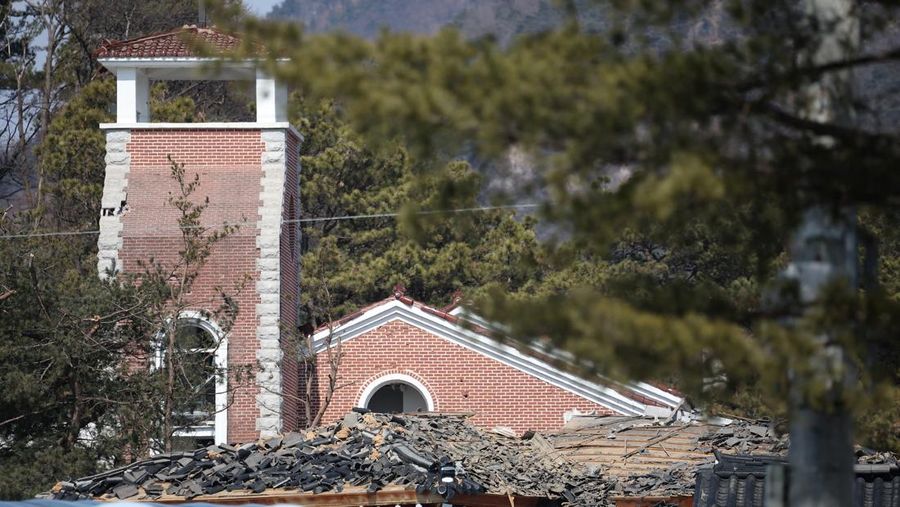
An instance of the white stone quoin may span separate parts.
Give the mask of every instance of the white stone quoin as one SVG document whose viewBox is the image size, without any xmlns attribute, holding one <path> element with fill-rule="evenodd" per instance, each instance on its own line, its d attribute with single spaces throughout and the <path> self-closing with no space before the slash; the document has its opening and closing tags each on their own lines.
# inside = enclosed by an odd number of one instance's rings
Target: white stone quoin
<svg viewBox="0 0 900 507">
<path fill-rule="evenodd" d="M 261 389 L 257 400 L 260 412 L 256 428 L 263 438 L 276 435 L 282 430 L 283 422 L 282 413 L 283 397 L 280 367 L 282 352 L 280 341 L 280 295 L 281 285 L 280 260 L 281 220 L 284 207 L 284 196 L 287 168 L 286 148 L 287 144 L 286 129 L 263 130 L 261 136 L 265 146 L 261 159 L 263 175 L 261 184 L 257 245 L 260 253 L 257 262 L 260 276 L 257 282 L 257 291 L 261 299 L 256 309 L 258 319 L 257 336 L 260 345 L 256 356 L 261 369 L 257 375 L 257 382 Z"/>
<path fill-rule="evenodd" d="M 122 247 L 122 239 L 121 235 L 123 227 L 121 217 L 127 202 L 127 180 L 130 167 L 130 156 L 126 149 L 131 137 L 129 130 L 106 130 L 107 149 L 105 177 L 103 193 L 101 203 L 101 216 L 99 220 L 98 259 L 98 271 L 101 278 L 105 278 L 111 273 L 113 274 L 121 269 L 121 263 L 118 254 Z"/>
</svg>

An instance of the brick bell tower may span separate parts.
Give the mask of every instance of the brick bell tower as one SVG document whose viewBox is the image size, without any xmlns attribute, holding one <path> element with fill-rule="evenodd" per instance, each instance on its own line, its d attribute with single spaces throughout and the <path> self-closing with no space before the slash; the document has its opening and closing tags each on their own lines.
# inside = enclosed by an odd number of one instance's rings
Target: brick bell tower
<svg viewBox="0 0 900 507">
<path fill-rule="evenodd" d="M 100 225 L 98 267 L 102 277 L 109 272 L 140 272 L 138 263 L 152 258 L 165 264 L 176 259 L 180 243 L 176 211 L 166 203 L 170 191 L 175 191 L 168 156 L 185 165 L 189 177 L 199 173 L 201 185 L 194 195 L 196 203 L 207 197 L 210 203 L 201 220 L 211 227 L 244 222 L 236 233 L 217 244 L 193 287 L 192 299 L 200 301 L 216 299 L 215 287 L 232 287 L 246 281 L 236 298 L 239 316 L 226 336 L 219 333 L 216 363 L 231 368 L 251 365 L 256 377 L 239 382 L 232 378 L 216 381 L 216 410 L 190 433 L 218 442 L 248 441 L 297 428 L 298 412 L 294 395 L 298 385 L 296 360 L 284 353 L 286 340 L 282 330 L 295 329 L 298 300 L 298 223 L 284 221 L 297 219 L 300 135 L 287 121 L 287 88 L 267 74 L 253 61 L 198 56 L 193 50 L 199 42 L 220 52 L 236 48 L 240 39 L 212 28 L 185 27 L 173 31 L 125 41 L 105 43 L 97 53 L 98 61 L 117 78 L 116 123 L 100 124 L 107 141 L 106 170 Z M 167 80 L 239 80 L 256 82 L 256 122 L 154 123 L 149 113 L 150 82 Z M 196 308 L 197 326 L 216 336 L 217 324 L 201 318 L 203 308 Z"/>
</svg>

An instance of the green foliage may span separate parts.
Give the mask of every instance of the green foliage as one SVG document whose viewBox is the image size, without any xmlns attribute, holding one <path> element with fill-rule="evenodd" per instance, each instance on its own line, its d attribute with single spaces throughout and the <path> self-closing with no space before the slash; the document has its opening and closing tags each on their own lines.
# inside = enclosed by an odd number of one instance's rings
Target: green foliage
<svg viewBox="0 0 900 507">
<path fill-rule="evenodd" d="M 53 119 L 46 137 L 38 148 L 38 159 L 49 182 L 52 201 L 48 207 L 58 224 L 67 228 L 87 228 L 95 224 L 100 212 L 100 198 L 102 194 L 105 171 L 106 139 L 98 125 L 115 121 L 110 111 L 115 101 L 115 81 L 106 79 L 90 82 Z M 168 98 L 165 84 L 158 84 L 152 89 L 151 115 L 159 121 L 188 122 L 193 119 L 195 112 L 193 100 L 187 97 Z"/>
<path fill-rule="evenodd" d="M 42 237 L 0 241 L 0 337 L 0 415 L 0 466 L 5 472 L 0 480 L 0 497 L 18 498 L 47 490 L 55 480 L 86 475 L 99 468 L 144 456 L 150 445 L 170 449 L 175 428 L 196 422 L 195 414 L 209 415 L 210 382 L 224 373 L 217 367 L 209 368 L 219 343 L 181 320 L 184 309 L 201 307 L 210 309 L 209 314 L 226 334 L 238 311 L 229 293 L 242 287 L 223 287 L 211 301 L 198 301 L 190 291 L 213 246 L 236 230 L 235 226 L 212 228 L 201 226 L 201 217 L 208 203 L 191 200 L 200 180 L 186 176 L 184 165 L 173 164 L 172 173 L 179 189 L 168 200 L 179 212 L 178 228 L 182 231 L 182 244 L 173 264 L 148 261 L 144 272 L 102 281 L 96 274 L 94 258 L 84 259 L 94 244 L 94 237 Z M 27 231 L 27 226 L 8 219 L 0 223 L 3 234 Z M 231 368 L 229 377 L 239 383 L 243 373 L 240 368 Z M 164 349 L 164 364 L 153 368 L 154 356 Z M 198 338 L 210 338 L 202 347 L 198 345 Z"/>
<path fill-rule="evenodd" d="M 794 281 L 773 277 L 786 263 L 785 246 L 804 211 L 815 205 L 832 212 L 843 206 L 866 206 L 872 229 L 896 211 L 900 146 L 895 131 L 854 120 L 840 101 L 833 119 L 808 119 L 810 86 L 820 81 L 836 82 L 845 70 L 859 68 L 854 60 L 823 65 L 812 60 L 827 28 L 810 21 L 790 2 L 747 2 L 613 2 L 620 11 L 608 10 L 610 31 L 592 32 L 570 23 L 502 45 L 486 40 L 471 41 L 452 29 L 429 37 L 384 32 L 372 42 L 339 33 L 311 36 L 290 27 L 254 22 L 245 28 L 291 63 L 271 68 L 313 98 L 336 97 L 351 125 L 370 143 L 401 139 L 414 161 L 440 161 L 429 165 L 437 175 L 456 154 L 474 149 L 481 156 L 500 160 L 512 149 L 526 151 L 545 200 L 543 218 L 558 233 L 545 258 L 550 267 L 515 294 L 479 298 L 481 312 L 506 322 L 517 339 L 544 336 L 576 354 L 582 372 L 676 379 L 691 395 L 704 400 L 724 390 L 706 388 L 704 379 L 727 378 L 724 393 L 757 385 L 766 397 L 786 398 L 789 371 L 798 379 L 813 373 L 821 346 L 813 337 L 827 333 L 846 345 L 857 365 L 866 365 L 869 347 L 897 335 L 888 325 L 899 309 L 882 290 L 857 295 L 846 287 L 832 287 L 812 308 L 803 310 Z M 890 6 L 869 5 L 860 11 L 863 48 L 869 48 L 896 11 Z M 832 408 L 850 405 L 864 413 L 868 398 L 852 391 L 827 400 L 815 395 L 835 379 L 816 377 L 807 394 Z M 861 390 L 896 381 L 896 368 L 860 369 Z M 883 232 L 886 285 L 890 294 L 896 243 Z M 859 111 L 877 111 L 882 102 L 863 93 L 854 103 Z M 717 24 L 716 37 L 699 37 L 693 28 Z M 894 58 L 879 52 L 866 65 L 882 65 Z M 628 175 L 613 184 L 609 177 L 619 171 Z"/>
<path fill-rule="evenodd" d="M 191 97 L 183 96 L 171 96 L 169 88 L 165 82 L 155 83 L 151 90 L 150 107 L 152 121 L 159 122 L 188 123 L 195 121 L 197 113 L 194 101 Z"/>
<path fill-rule="evenodd" d="M 92 442 L 82 442 L 82 431 L 92 425 L 97 432 L 109 428 L 108 414 L 127 400 L 118 396 L 121 386 L 127 383 L 124 360 L 129 344 L 153 334 L 142 311 L 141 299 L 134 287 L 102 282 L 91 268 L 83 265 L 83 252 L 94 238 L 41 238 L 30 240 L 4 240 L 0 246 L 0 292 L 4 296 L 0 304 L 0 372 L 0 411 L 3 415 L 0 428 L 0 466 L 4 471 L 0 494 L 5 498 L 18 498 L 52 486 L 48 481 L 91 471 L 111 453 L 114 457 L 123 448 L 117 437 L 107 435 Z M 3 223 L 5 233 L 11 224 Z M 128 325 L 120 325 L 129 316 Z"/>
<path fill-rule="evenodd" d="M 509 210 L 474 213 L 438 213 L 423 215 L 423 220 L 410 220 L 419 212 L 477 207 L 481 178 L 468 164 L 458 161 L 447 164 L 424 179 L 414 178 L 413 163 L 407 153 L 397 146 L 383 143 L 382 150 L 374 151 L 362 145 L 359 138 L 338 119 L 336 109 L 328 102 L 313 108 L 297 103 L 306 108 L 295 114 L 305 139 L 302 155 L 303 177 L 301 188 L 302 218 L 307 219 L 324 219 L 303 225 L 302 292 L 303 302 L 313 320 L 321 320 L 386 297 L 395 284 L 404 284 L 412 297 L 442 306 L 448 304 L 455 289 L 474 290 L 494 282 L 513 290 L 528 281 L 538 247 L 531 220 L 518 221 Z M 340 220 L 333 217 L 393 213 L 402 209 L 402 217 L 375 217 L 359 220 Z"/>
<path fill-rule="evenodd" d="M 871 393 L 872 406 L 878 409 L 868 410 L 860 414 L 857 419 L 858 433 L 861 445 L 877 449 L 887 449 L 897 452 L 900 448 L 900 387 L 896 385 L 880 385 L 875 392 Z"/>
<path fill-rule="evenodd" d="M 36 494 L 49 491 L 59 477 L 71 478 L 83 477 L 94 472 L 97 467 L 98 453 L 83 448 L 65 449 L 53 441 L 36 437 L 33 441 L 26 443 L 16 443 L 13 448 L 4 449 L 0 455 L 0 459 L 4 472 L 0 479 L 0 497 L 5 500 L 20 499 L 24 500 L 33 498 Z"/>
<path fill-rule="evenodd" d="M 56 219 L 67 228 L 78 227 L 92 223 L 99 215 L 99 208 L 105 172 L 105 160 L 106 144 L 105 137 L 98 124 L 111 122 L 110 105 L 115 102 L 115 82 L 111 80 L 98 80 L 85 87 L 51 122 L 47 135 L 38 150 L 39 161 L 52 186 L 52 202 L 50 206 Z"/>
</svg>

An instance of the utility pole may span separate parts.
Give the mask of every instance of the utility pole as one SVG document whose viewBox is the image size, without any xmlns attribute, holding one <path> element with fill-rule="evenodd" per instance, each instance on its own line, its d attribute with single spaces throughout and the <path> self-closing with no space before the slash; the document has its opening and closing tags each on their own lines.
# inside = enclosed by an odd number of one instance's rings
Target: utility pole
<svg viewBox="0 0 900 507">
<path fill-rule="evenodd" d="M 857 380 L 844 350 L 829 331 L 825 330 L 816 339 L 819 346 L 817 354 L 811 359 L 811 375 L 792 379 L 788 495 L 790 507 L 844 507 L 852 504 L 854 473 L 852 417 L 844 400 L 846 391 Z M 802 305 L 807 309 L 820 304 L 826 285 L 843 282 L 849 291 L 855 291 L 858 286 L 858 246 L 856 210 L 845 203 L 831 203 L 807 209 L 790 243 L 791 261 L 784 274 L 798 283 Z M 853 0 L 802 0 L 811 31 L 818 39 L 811 54 L 805 55 L 802 64 L 817 65 L 844 60 L 858 47 L 859 30 Z M 806 104 L 803 114 L 808 119 L 821 122 L 849 122 L 852 118 L 849 78 L 845 71 L 825 74 L 805 91 Z M 824 388 L 826 395 L 813 397 L 810 393 L 812 386 Z M 830 137 L 819 140 L 826 148 L 835 142 Z"/>
<path fill-rule="evenodd" d="M 204 28 L 208 26 L 208 22 L 206 6 L 206 0 L 198 0 L 198 27 Z"/>
</svg>

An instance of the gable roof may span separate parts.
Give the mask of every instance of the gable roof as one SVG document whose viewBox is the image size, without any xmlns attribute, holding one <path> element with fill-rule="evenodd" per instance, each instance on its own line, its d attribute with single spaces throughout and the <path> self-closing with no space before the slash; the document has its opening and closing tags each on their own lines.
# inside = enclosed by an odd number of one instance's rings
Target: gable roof
<svg viewBox="0 0 900 507">
<path fill-rule="evenodd" d="M 224 53 L 236 50 L 241 45 L 241 39 L 234 35 L 226 33 L 215 28 L 205 28 L 192 25 L 186 25 L 178 29 L 131 39 L 123 41 L 104 41 L 96 52 L 95 56 L 102 59 L 117 58 L 188 58 L 205 56 L 198 50 L 198 46 L 205 48 L 217 53 Z"/>
<path fill-rule="evenodd" d="M 396 292 L 393 296 L 368 306 L 331 324 L 320 327 L 313 337 L 313 347 L 315 354 L 323 351 L 337 340 L 345 342 L 392 321 L 401 321 L 424 330 L 436 336 L 488 357 L 597 404 L 625 415 L 637 416 L 646 414 L 663 415 L 676 409 L 683 403 L 683 397 L 643 382 L 626 384 L 603 380 L 614 388 L 593 382 L 572 374 L 553 364 L 564 364 L 568 362 L 565 354 L 557 351 L 546 351 L 533 347 L 517 347 L 499 342 L 492 338 L 483 320 L 465 317 L 415 301 L 400 292 Z"/>
</svg>

